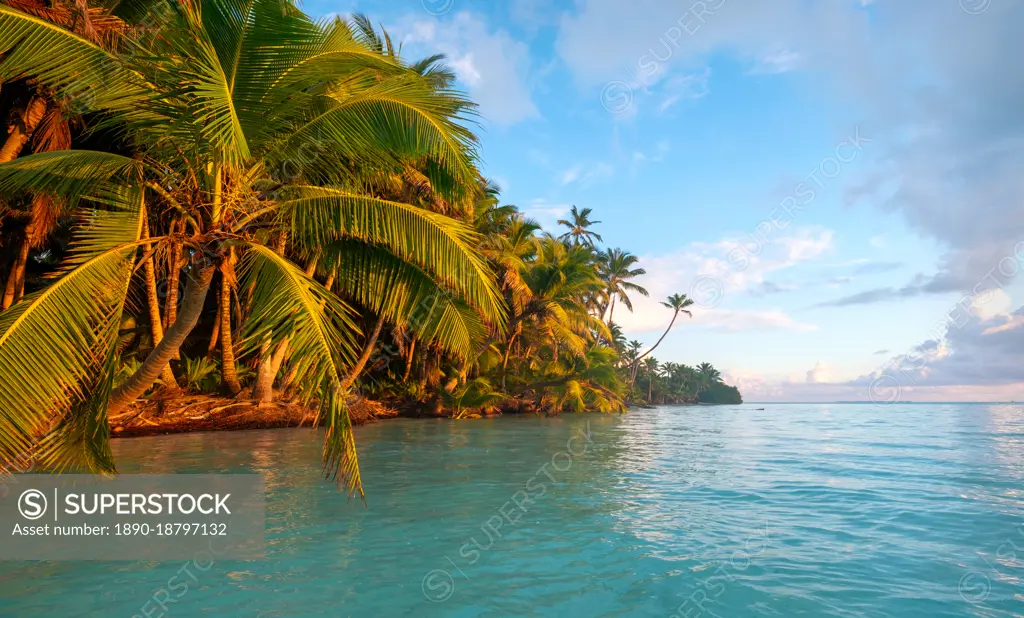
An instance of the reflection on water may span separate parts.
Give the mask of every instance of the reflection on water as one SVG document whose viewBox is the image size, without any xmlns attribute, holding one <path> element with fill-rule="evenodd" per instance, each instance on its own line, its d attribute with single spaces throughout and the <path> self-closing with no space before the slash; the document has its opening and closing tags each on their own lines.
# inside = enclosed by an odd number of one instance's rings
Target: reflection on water
<svg viewBox="0 0 1024 618">
<path fill-rule="evenodd" d="M 219 562 L 200 574 L 183 595 L 166 604 L 165 616 L 624 616 L 1018 616 L 1024 609 L 1024 418 L 1016 405 L 891 405 L 748 405 L 732 407 L 680 407 L 635 411 L 624 417 L 585 415 L 556 418 L 505 418 L 463 422 L 398 420 L 357 429 L 369 505 L 348 500 L 320 477 L 319 438 L 310 429 L 199 434 L 116 441 L 122 473 L 263 471 L 267 481 L 267 561 Z M 143 606 L 183 565 L 179 563 L 0 563 L 0 616 L 143 615 Z M 594 444 L 579 456 L 567 455 L 567 440 L 588 429 Z"/>
</svg>

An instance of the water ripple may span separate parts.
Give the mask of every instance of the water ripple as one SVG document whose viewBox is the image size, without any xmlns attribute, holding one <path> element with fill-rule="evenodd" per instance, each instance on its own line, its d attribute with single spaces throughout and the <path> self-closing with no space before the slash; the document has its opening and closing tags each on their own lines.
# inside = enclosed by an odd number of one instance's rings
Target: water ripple
<svg viewBox="0 0 1024 618">
<path fill-rule="evenodd" d="M 760 405 L 729 407 L 679 407 L 637 411 L 623 417 L 504 418 L 472 422 L 394 421 L 357 430 L 369 506 L 350 502 L 319 478 L 318 440 L 307 430 L 200 434 L 118 441 L 116 450 L 124 472 L 223 472 L 254 470 L 267 474 L 267 560 L 218 563 L 164 615 L 277 616 L 664 616 L 962 616 L 1007 617 L 1024 615 L 1024 417 L 1015 405 Z M 147 563 L 4 563 L 0 568 L 0 616 L 133 616 L 181 564 Z M 583 453 L 568 440 L 588 430 L 594 443 Z"/>
</svg>

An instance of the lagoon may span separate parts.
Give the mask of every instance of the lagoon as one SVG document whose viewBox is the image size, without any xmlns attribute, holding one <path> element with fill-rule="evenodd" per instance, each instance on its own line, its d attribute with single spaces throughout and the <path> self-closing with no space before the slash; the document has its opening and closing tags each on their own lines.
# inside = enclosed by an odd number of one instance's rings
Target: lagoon
<svg viewBox="0 0 1024 618">
<path fill-rule="evenodd" d="M 151 609 L 151 616 L 443 616 L 447 617 L 568 616 L 1020 616 L 1024 608 L 1024 415 L 1016 404 L 746 404 L 738 406 L 661 407 L 620 416 L 505 417 L 470 421 L 393 420 L 356 429 L 368 505 L 347 499 L 319 475 L 319 438 L 309 429 L 203 433 L 114 441 L 122 473 L 264 472 L 268 486 L 266 561 L 0 563 L 0 616 L 134 616 Z M 186 572 L 188 590 L 166 593 L 168 579 Z"/>
</svg>

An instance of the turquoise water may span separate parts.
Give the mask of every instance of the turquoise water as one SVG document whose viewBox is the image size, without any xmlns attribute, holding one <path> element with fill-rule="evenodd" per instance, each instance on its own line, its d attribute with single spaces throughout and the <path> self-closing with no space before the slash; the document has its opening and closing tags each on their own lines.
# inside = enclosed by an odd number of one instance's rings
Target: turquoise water
<svg viewBox="0 0 1024 618">
<path fill-rule="evenodd" d="M 31 616 L 159 616 L 558 616 L 726 616 L 1024 616 L 1024 412 L 1012 405 L 868 405 L 748 404 L 735 407 L 682 407 L 639 410 L 622 417 L 502 418 L 462 422 L 415 420 L 390 421 L 357 429 L 368 505 L 348 501 L 318 477 L 319 444 L 309 429 L 199 434 L 117 441 L 116 446 L 123 472 L 223 472 L 247 470 L 266 472 L 268 558 L 259 562 L 167 563 L 0 563 L 0 616 Z M 148 601 L 186 566 L 195 577 L 187 592 L 162 609 Z"/>
</svg>

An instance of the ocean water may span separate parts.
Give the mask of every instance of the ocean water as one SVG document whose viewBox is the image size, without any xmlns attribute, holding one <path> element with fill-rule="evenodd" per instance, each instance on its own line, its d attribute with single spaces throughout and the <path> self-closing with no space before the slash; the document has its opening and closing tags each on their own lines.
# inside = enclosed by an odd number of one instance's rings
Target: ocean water
<svg viewBox="0 0 1024 618">
<path fill-rule="evenodd" d="M 747 404 L 733 407 L 666 407 L 618 416 L 508 417 L 473 421 L 395 420 L 356 429 L 368 502 L 348 501 L 319 475 L 319 438 L 309 429 L 196 434 L 116 441 L 116 450 L 123 473 L 263 471 L 267 481 L 267 559 L 258 561 L 170 562 L 0 562 L 0 616 L 162 616 L 438 616 L 455 617 L 780 616 L 1023 616 L 1024 608 L 1024 412 L 1016 405 Z M 150 602 L 184 566 L 196 576 L 186 592 L 159 605 Z"/>
</svg>

